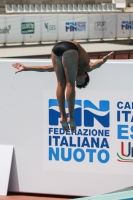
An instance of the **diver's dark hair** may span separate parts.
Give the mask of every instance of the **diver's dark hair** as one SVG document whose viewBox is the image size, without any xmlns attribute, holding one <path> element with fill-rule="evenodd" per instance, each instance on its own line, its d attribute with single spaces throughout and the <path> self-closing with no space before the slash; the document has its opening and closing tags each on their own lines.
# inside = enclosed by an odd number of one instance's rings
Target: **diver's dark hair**
<svg viewBox="0 0 133 200">
<path fill-rule="evenodd" d="M 87 75 L 85 79 L 85 81 L 83 85 L 78 85 L 76 81 L 76 87 L 80 89 L 83 88 L 84 88 L 88 85 L 90 80 L 89 76 L 87 72 L 84 73 Z"/>
</svg>

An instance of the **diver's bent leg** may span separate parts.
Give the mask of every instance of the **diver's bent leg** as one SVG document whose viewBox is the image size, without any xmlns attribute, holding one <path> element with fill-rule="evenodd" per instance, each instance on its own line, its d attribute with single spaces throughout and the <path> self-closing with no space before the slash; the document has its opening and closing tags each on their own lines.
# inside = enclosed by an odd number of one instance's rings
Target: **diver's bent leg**
<svg viewBox="0 0 133 200">
<path fill-rule="evenodd" d="M 75 98 L 75 81 L 73 85 L 69 83 L 67 83 L 66 96 L 67 102 L 68 102 L 69 116 L 69 121 L 74 120 L 74 112 Z"/>
<path fill-rule="evenodd" d="M 67 86 L 63 85 L 65 86 L 61 85 L 58 81 L 57 91 L 56 89 L 56 94 L 59 106 L 59 108 L 61 116 L 61 121 L 67 121 L 65 107 L 65 87 Z"/>
<path fill-rule="evenodd" d="M 57 79 L 57 82 L 58 86 L 57 84 L 56 94 L 59 106 L 59 108 L 61 116 L 60 122 L 62 123 L 62 126 L 67 132 L 69 128 L 67 122 L 65 107 L 65 93 L 66 83 L 66 79 L 64 69 L 62 65 L 62 60 L 59 58 L 53 53 L 51 54 L 52 56 L 52 61 L 56 75 Z"/>
<path fill-rule="evenodd" d="M 64 70 L 65 70 L 66 80 L 66 84 L 67 82 L 66 87 L 67 87 L 66 90 L 66 98 L 68 102 L 69 117 L 68 122 L 70 122 L 71 129 L 73 132 L 76 128 L 76 126 L 74 120 L 74 112 L 75 96 L 75 82 L 77 74 L 78 62 L 78 52 L 75 50 L 68 50 L 70 51 L 66 51 L 63 55 L 63 61 L 62 59 Z"/>
</svg>

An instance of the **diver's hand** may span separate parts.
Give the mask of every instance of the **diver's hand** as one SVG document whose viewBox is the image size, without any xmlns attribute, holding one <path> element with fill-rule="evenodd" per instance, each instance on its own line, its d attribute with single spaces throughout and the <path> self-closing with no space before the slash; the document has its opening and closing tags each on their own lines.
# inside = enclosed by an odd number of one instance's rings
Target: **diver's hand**
<svg viewBox="0 0 133 200">
<path fill-rule="evenodd" d="M 13 63 L 12 66 L 18 70 L 14 73 L 16 74 L 16 73 L 24 71 L 26 67 L 22 64 L 20 63 Z"/>
<path fill-rule="evenodd" d="M 110 52 L 110 53 L 105 56 L 104 56 L 102 60 L 103 60 L 103 63 L 105 63 L 109 58 L 113 53 L 114 55 L 114 52 Z"/>
</svg>

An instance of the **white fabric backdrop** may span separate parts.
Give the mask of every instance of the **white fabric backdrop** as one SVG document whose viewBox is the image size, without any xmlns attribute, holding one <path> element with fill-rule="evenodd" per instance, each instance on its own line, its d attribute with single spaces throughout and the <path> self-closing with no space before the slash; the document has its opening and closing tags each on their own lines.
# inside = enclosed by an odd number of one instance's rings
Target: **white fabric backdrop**
<svg viewBox="0 0 133 200">
<path fill-rule="evenodd" d="M 89 39 L 116 38 L 116 37 L 120 38 L 124 38 L 133 37 L 133 13 L 114 13 L 112 14 L 44 14 L 35 14 L 13 15 L 0 15 L 0 26 L 1 32 L 5 27 L 6 31 L 6 34 L 0 33 L 0 43 L 15 43 L 30 42 L 51 41 L 56 40 Z M 23 31 L 22 29 L 23 26 Z"/>
<path fill-rule="evenodd" d="M 77 23 L 77 31 L 74 31 L 74 37 L 75 41 L 77 39 L 84 39 L 88 38 L 88 30 L 89 32 L 88 23 L 88 15 L 86 14 L 79 14 L 81 15 L 77 14 L 72 15 L 74 16 L 74 20 L 73 21 Z M 81 25 L 81 29 L 80 27 Z"/>
<path fill-rule="evenodd" d="M 102 22 L 103 22 L 103 15 L 101 14 L 90 14 L 89 17 L 89 38 L 92 39 L 97 38 L 95 39 L 103 38 L 103 28 L 104 26 Z"/>
<path fill-rule="evenodd" d="M 117 37 L 120 38 L 121 37 L 126 38 L 130 36 L 130 28 L 128 28 L 127 29 L 126 24 L 127 26 L 130 20 L 130 13 L 126 13 L 120 14 L 121 13 L 117 14 Z"/>
<path fill-rule="evenodd" d="M 57 40 L 58 26 L 57 19 L 57 15 L 55 14 L 49 14 L 45 15 L 47 14 L 42 14 L 41 19 L 41 33 L 42 31 L 41 41 L 56 40 Z"/>
<path fill-rule="evenodd" d="M 6 17 L 5 26 L 10 28 L 9 33 L 10 34 L 6 34 L 6 42 L 9 43 L 16 43 L 23 42 L 23 35 L 21 33 L 21 24 L 23 20 L 23 15 L 6 15 Z"/>
<path fill-rule="evenodd" d="M 33 33 L 29 34 L 23 34 L 24 36 L 24 42 L 37 42 L 35 41 L 39 42 L 41 39 L 41 15 L 35 15 L 37 14 L 32 15 L 28 14 L 29 15 L 24 15 L 24 21 L 22 22 L 29 23 L 34 23 L 34 31 L 33 29 L 34 33 L 32 34 Z"/>
<path fill-rule="evenodd" d="M 66 14 L 58 14 L 58 40 L 70 40 L 74 38 L 74 31 L 71 31 L 70 28 L 72 22 L 74 21 L 73 14 L 70 15 Z M 66 25 L 66 22 L 68 22 L 68 25 Z"/>
<path fill-rule="evenodd" d="M 103 38 L 115 38 L 116 36 L 116 26 L 117 28 L 116 14 L 103 14 L 103 21 L 106 22 L 106 25 L 103 31 Z"/>
<path fill-rule="evenodd" d="M 131 28 L 130 33 L 130 37 L 133 37 L 133 13 L 130 13 L 130 18 Z"/>
<path fill-rule="evenodd" d="M 7 35 L 3 32 L 5 32 L 5 27 L 6 29 L 5 24 L 5 15 L 0 15 L 0 43 L 5 43 L 5 35 Z"/>
</svg>

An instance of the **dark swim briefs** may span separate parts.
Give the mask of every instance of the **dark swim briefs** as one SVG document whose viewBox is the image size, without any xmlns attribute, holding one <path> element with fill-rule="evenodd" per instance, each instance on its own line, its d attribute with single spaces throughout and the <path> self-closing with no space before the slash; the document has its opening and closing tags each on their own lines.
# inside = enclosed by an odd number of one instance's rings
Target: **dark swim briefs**
<svg viewBox="0 0 133 200">
<path fill-rule="evenodd" d="M 74 43 L 66 41 L 62 41 L 64 42 L 60 42 L 55 45 L 52 50 L 53 53 L 60 58 L 61 58 L 64 52 L 68 50 L 74 50 L 78 51 L 78 48 Z"/>
</svg>

